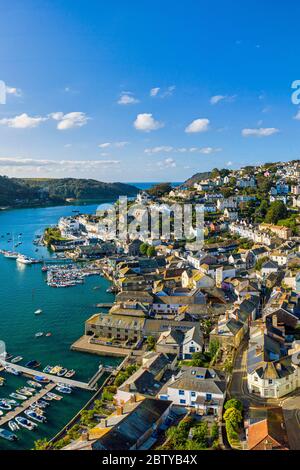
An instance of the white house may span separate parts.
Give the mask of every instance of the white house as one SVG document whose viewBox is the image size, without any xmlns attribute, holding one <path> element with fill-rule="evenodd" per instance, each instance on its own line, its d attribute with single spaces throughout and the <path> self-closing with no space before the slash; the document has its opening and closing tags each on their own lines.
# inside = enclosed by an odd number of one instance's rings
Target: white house
<svg viewBox="0 0 300 470">
<path fill-rule="evenodd" d="M 204 344 L 203 334 L 200 329 L 199 327 L 193 327 L 185 333 L 182 345 L 182 355 L 183 359 L 190 359 L 194 353 L 201 352 L 202 352 Z"/>
<path fill-rule="evenodd" d="M 226 391 L 226 383 L 225 376 L 216 370 L 199 367 L 183 367 L 177 376 L 172 376 L 171 380 L 165 384 L 158 394 L 158 398 L 162 400 L 170 400 L 173 404 L 196 409 L 199 414 L 221 415 L 223 403 L 225 399 Z"/>
<path fill-rule="evenodd" d="M 269 260 L 262 264 L 261 271 L 262 276 L 268 276 L 269 274 L 278 272 L 278 264 L 275 262 Z"/>
</svg>

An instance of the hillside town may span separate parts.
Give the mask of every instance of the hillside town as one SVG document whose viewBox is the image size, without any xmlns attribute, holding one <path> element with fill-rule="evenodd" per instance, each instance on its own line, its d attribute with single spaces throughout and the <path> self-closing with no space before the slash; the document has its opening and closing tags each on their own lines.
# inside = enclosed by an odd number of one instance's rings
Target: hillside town
<svg viewBox="0 0 300 470">
<path fill-rule="evenodd" d="M 139 235 L 111 239 L 103 230 L 101 211 L 93 216 L 79 214 L 58 220 L 59 239 L 52 237 L 51 248 L 76 262 L 81 261 L 93 263 L 111 283 L 110 290 L 115 293 L 115 302 L 97 312 L 82 325 L 83 335 L 72 345 L 72 349 L 93 354 L 122 357 L 123 361 L 120 371 L 103 389 L 101 414 L 98 421 L 93 420 L 84 433 L 68 439 L 64 448 L 73 450 L 192 449 L 282 450 L 300 449 L 299 417 L 300 401 L 300 213 L 300 162 L 273 163 L 233 170 L 213 170 L 209 177 L 175 187 L 162 183 L 145 192 L 140 192 L 132 203 L 138 203 L 137 218 L 148 208 L 164 212 L 174 203 L 202 204 L 204 214 L 204 244 L 197 251 L 187 240 Z"/>
</svg>

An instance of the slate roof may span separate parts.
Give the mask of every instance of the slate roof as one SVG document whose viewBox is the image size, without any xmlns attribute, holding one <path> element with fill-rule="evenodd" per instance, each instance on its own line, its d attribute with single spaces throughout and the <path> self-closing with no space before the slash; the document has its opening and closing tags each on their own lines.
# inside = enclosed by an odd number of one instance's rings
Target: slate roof
<svg viewBox="0 0 300 470">
<path fill-rule="evenodd" d="M 113 451 L 118 450 L 129 450 L 134 447 L 137 443 L 161 417 L 168 409 L 172 405 L 170 401 L 151 399 L 153 398 L 147 398 L 139 403 L 135 409 L 120 422 L 92 445 L 92 450 L 109 450 Z"/>
<path fill-rule="evenodd" d="M 215 370 L 201 367 L 183 367 L 180 372 L 175 378 L 175 380 L 171 379 L 162 389 L 159 394 L 167 393 L 168 388 L 172 388 L 180 390 L 195 391 L 200 393 L 223 394 L 224 396 L 226 388 L 226 383 L 225 376 L 219 372 Z"/>
</svg>

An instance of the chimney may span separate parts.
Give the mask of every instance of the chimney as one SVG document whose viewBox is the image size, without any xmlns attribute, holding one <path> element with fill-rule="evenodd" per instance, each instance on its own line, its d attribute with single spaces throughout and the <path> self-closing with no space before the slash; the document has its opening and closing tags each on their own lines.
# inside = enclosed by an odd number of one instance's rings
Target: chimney
<svg viewBox="0 0 300 470">
<path fill-rule="evenodd" d="M 107 426 L 107 419 L 101 419 L 100 421 L 100 425 L 102 428 L 106 428 Z"/>
<path fill-rule="evenodd" d="M 123 406 L 118 406 L 116 412 L 117 410 L 117 415 L 120 416 L 124 415 L 123 414 Z"/>
<path fill-rule="evenodd" d="M 130 403 L 136 403 L 137 399 L 136 401 L 136 396 L 137 395 L 133 394 L 130 399 L 130 401 L 129 399 Z"/>
</svg>

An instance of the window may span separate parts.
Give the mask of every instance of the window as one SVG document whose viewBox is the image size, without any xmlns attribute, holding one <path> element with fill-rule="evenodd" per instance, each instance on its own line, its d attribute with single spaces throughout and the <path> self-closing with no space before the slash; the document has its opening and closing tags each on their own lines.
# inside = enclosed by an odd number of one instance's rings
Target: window
<svg viewBox="0 0 300 470">
<path fill-rule="evenodd" d="M 269 385 L 272 385 L 273 384 L 273 380 L 271 379 L 268 380 Z"/>
<path fill-rule="evenodd" d="M 195 397 L 196 396 L 196 392 L 191 392 L 191 397 Z"/>
<path fill-rule="evenodd" d="M 186 404 L 186 400 L 184 399 L 180 399 L 180 404 Z"/>
<path fill-rule="evenodd" d="M 209 401 L 212 399 L 212 394 L 206 394 L 206 400 Z"/>
<path fill-rule="evenodd" d="M 185 394 L 184 390 L 179 390 L 179 394 L 180 396 L 184 396 Z"/>
</svg>

